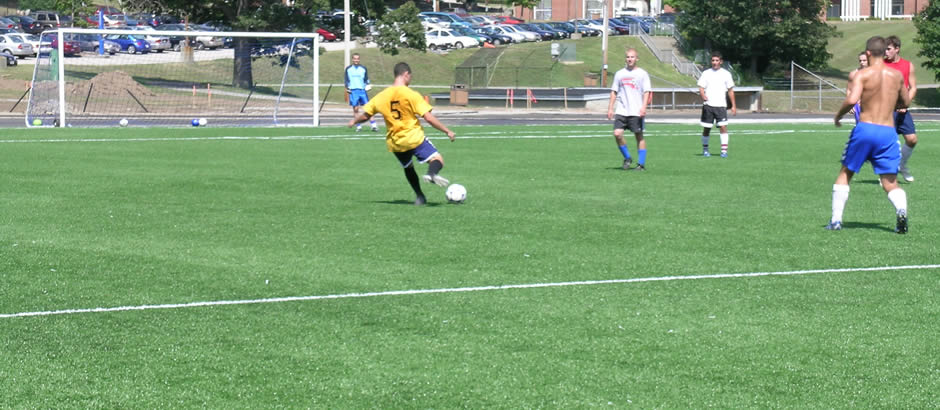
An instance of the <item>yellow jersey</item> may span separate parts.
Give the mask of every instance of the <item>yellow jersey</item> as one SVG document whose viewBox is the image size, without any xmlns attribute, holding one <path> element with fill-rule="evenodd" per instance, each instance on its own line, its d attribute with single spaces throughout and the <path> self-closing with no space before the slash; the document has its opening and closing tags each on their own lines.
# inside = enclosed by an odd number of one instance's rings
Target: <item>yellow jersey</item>
<svg viewBox="0 0 940 410">
<path fill-rule="evenodd" d="M 364 112 L 371 116 L 379 112 L 383 115 L 387 130 L 386 139 L 388 150 L 392 152 L 405 152 L 415 148 L 424 141 L 425 135 L 418 119 L 433 109 L 419 93 L 406 86 L 394 86 L 384 90 L 372 98 L 363 108 Z"/>
</svg>

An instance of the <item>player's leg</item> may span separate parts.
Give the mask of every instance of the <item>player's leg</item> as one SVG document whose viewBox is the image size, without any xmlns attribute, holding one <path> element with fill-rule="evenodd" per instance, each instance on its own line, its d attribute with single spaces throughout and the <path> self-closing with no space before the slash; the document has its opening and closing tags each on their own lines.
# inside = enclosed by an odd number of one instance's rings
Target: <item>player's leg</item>
<svg viewBox="0 0 940 410">
<path fill-rule="evenodd" d="M 623 136 L 626 125 L 626 117 L 620 115 L 616 115 L 614 125 L 614 137 L 619 150 L 624 158 L 622 168 L 624 170 L 628 170 L 633 161 Z"/>
<path fill-rule="evenodd" d="M 896 212 L 896 232 L 900 234 L 905 234 L 908 230 L 908 207 L 906 193 L 897 183 L 897 170 L 901 159 L 897 145 L 899 144 L 894 135 L 889 128 L 887 141 L 874 149 L 871 155 L 871 161 L 873 170 L 879 175 L 880 182 L 890 202 L 894 205 Z"/>
<path fill-rule="evenodd" d="M 842 230 L 842 220 L 845 206 L 849 196 L 850 189 L 849 184 L 854 173 L 844 165 L 841 168 L 833 186 L 832 195 L 832 215 L 829 223 L 826 227 L 827 230 Z"/>
<path fill-rule="evenodd" d="M 917 138 L 912 116 L 910 112 L 906 111 L 904 112 L 895 112 L 895 122 L 896 132 L 904 137 L 905 142 L 901 147 L 901 156 L 899 170 L 906 182 L 913 182 L 914 178 L 907 163 L 910 158 L 917 143 Z"/>
<path fill-rule="evenodd" d="M 717 107 L 715 108 L 717 120 L 716 122 L 720 129 L 721 157 L 726 159 L 728 155 L 728 150 L 729 136 L 727 128 L 729 122 L 727 115 L 727 108 L 723 107 Z"/>
<path fill-rule="evenodd" d="M 415 155 L 421 163 L 428 163 L 428 172 L 423 178 L 426 182 L 435 184 L 442 187 L 447 187 L 450 181 L 440 175 L 439 174 L 444 165 L 444 161 L 443 157 L 426 137 L 425 139 L 415 150 Z"/>
<path fill-rule="evenodd" d="M 370 118 L 370 123 L 371 129 L 373 132 L 377 132 L 378 130 L 374 116 Z M 368 94 L 365 92 L 363 92 L 361 104 L 364 105 L 369 102 Z"/>
<path fill-rule="evenodd" d="M 415 170 L 412 158 L 413 154 L 412 150 L 407 152 L 398 152 L 394 153 L 396 157 L 399 161 L 403 168 L 406 178 L 416 195 L 415 205 L 423 205 L 426 203 L 426 199 L 420 187 L 420 180 Z"/>
<path fill-rule="evenodd" d="M 714 119 L 711 115 L 710 111 L 708 110 L 708 106 L 704 105 L 702 107 L 702 112 L 700 120 L 700 123 L 703 128 L 701 140 L 703 149 L 703 157 L 710 157 L 709 148 L 709 140 L 711 128 L 713 127 L 713 123 Z"/>
<path fill-rule="evenodd" d="M 645 167 L 647 155 L 646 144 L 644 137 L 644 119 L 641 117 L 630 117 L 628 127 L 634 134 L 637 142 L 638 164 L 634 170 L 641 171 L 645 171 Z"/>
</svg>

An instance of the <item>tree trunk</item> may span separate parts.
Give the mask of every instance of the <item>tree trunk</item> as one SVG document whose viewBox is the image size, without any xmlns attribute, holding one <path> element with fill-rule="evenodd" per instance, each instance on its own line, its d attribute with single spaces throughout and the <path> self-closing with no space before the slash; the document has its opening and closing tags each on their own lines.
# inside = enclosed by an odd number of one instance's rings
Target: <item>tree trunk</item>
<svg viewBox="0 0 940 410">
<path fill-rule="evenodd" d="M 232 40 L 234 40 L 234 51 L 233 86 L 245 89 L 251 89 L 253 85 L 251 51 L 250 38 L 237 37 Z"/>
</svg>

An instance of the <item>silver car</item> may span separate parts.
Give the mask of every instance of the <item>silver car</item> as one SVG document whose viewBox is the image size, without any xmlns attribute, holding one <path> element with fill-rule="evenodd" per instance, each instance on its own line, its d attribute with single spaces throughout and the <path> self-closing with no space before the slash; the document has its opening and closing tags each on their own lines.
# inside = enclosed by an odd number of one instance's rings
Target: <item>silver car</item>
<svg viewBox="0 0 940 410">
<path fill-rule="evenodd" d="M 7 34 L 0 35 L 0 52 L 12 55 L 21 58 L 34 55 L 35 53 L 31 44 L 21 37 Z"/>
<path fill-rule="evenodd" d="M 151 48 L 151 51 L 161 52 L 172 49 L 170 38 L 159 34 L 157 30 L 150 26 L 135 26 L 130 28 L 131 29 L 144 32 L 145 38 L 150 44 Z"/>
</svg>

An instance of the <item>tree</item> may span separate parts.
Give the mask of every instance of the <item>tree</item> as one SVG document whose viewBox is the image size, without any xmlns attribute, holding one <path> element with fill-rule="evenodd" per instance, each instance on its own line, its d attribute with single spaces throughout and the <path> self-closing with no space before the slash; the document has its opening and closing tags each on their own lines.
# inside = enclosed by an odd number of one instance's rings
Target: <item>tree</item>
<svg viewBox="0 0 940 410">
<path fill-rule="evenodd" d="M 918 33 L 913 40 L 921 46 L 921 50 L 918 55 L 926 59 L 922 65 L 933 70 L 936 80 L 940 81 L 940 1 L 935 0 L 928 5 L 925 9 L 915 15 L 913 21 Z"/>
<path fill-rule="evenodd" d="M 721 51 L 726 60 L 748 64 L 752 74 L 762 72 L 773 62 L 786 62 L 793 61 L 811 68 L 823 68 L 831 57 L 826 48 L 829 38 L 839 35 L 835 28 L 825 23 L 819 15 L 827 1 L 823 0 L 768 0 L 734 1 L 683 0 L 678 3 L 685 14 L 676 22 L 684 37 L 698 42 L 708 49 Z"/>
<path fill-rule="evenodd" d="M 379 20 L 378 28 L 379 34 L 376 41 L 380 49 L 384 52 L 391 55 L 397 55 L 399 46 L 424 51 L 426 48 L 425 30 L 417 16 L 419 11 L 413 2 L 409 1 L 397 9 L 388 13 Z"/>
<path fill-rule="evenodd" d="M 517 6 L 523 9 L 533 9 L 541 2 L 538 0 L 504 0 L 504 4 L 512 8 Z"/>
</svg>

